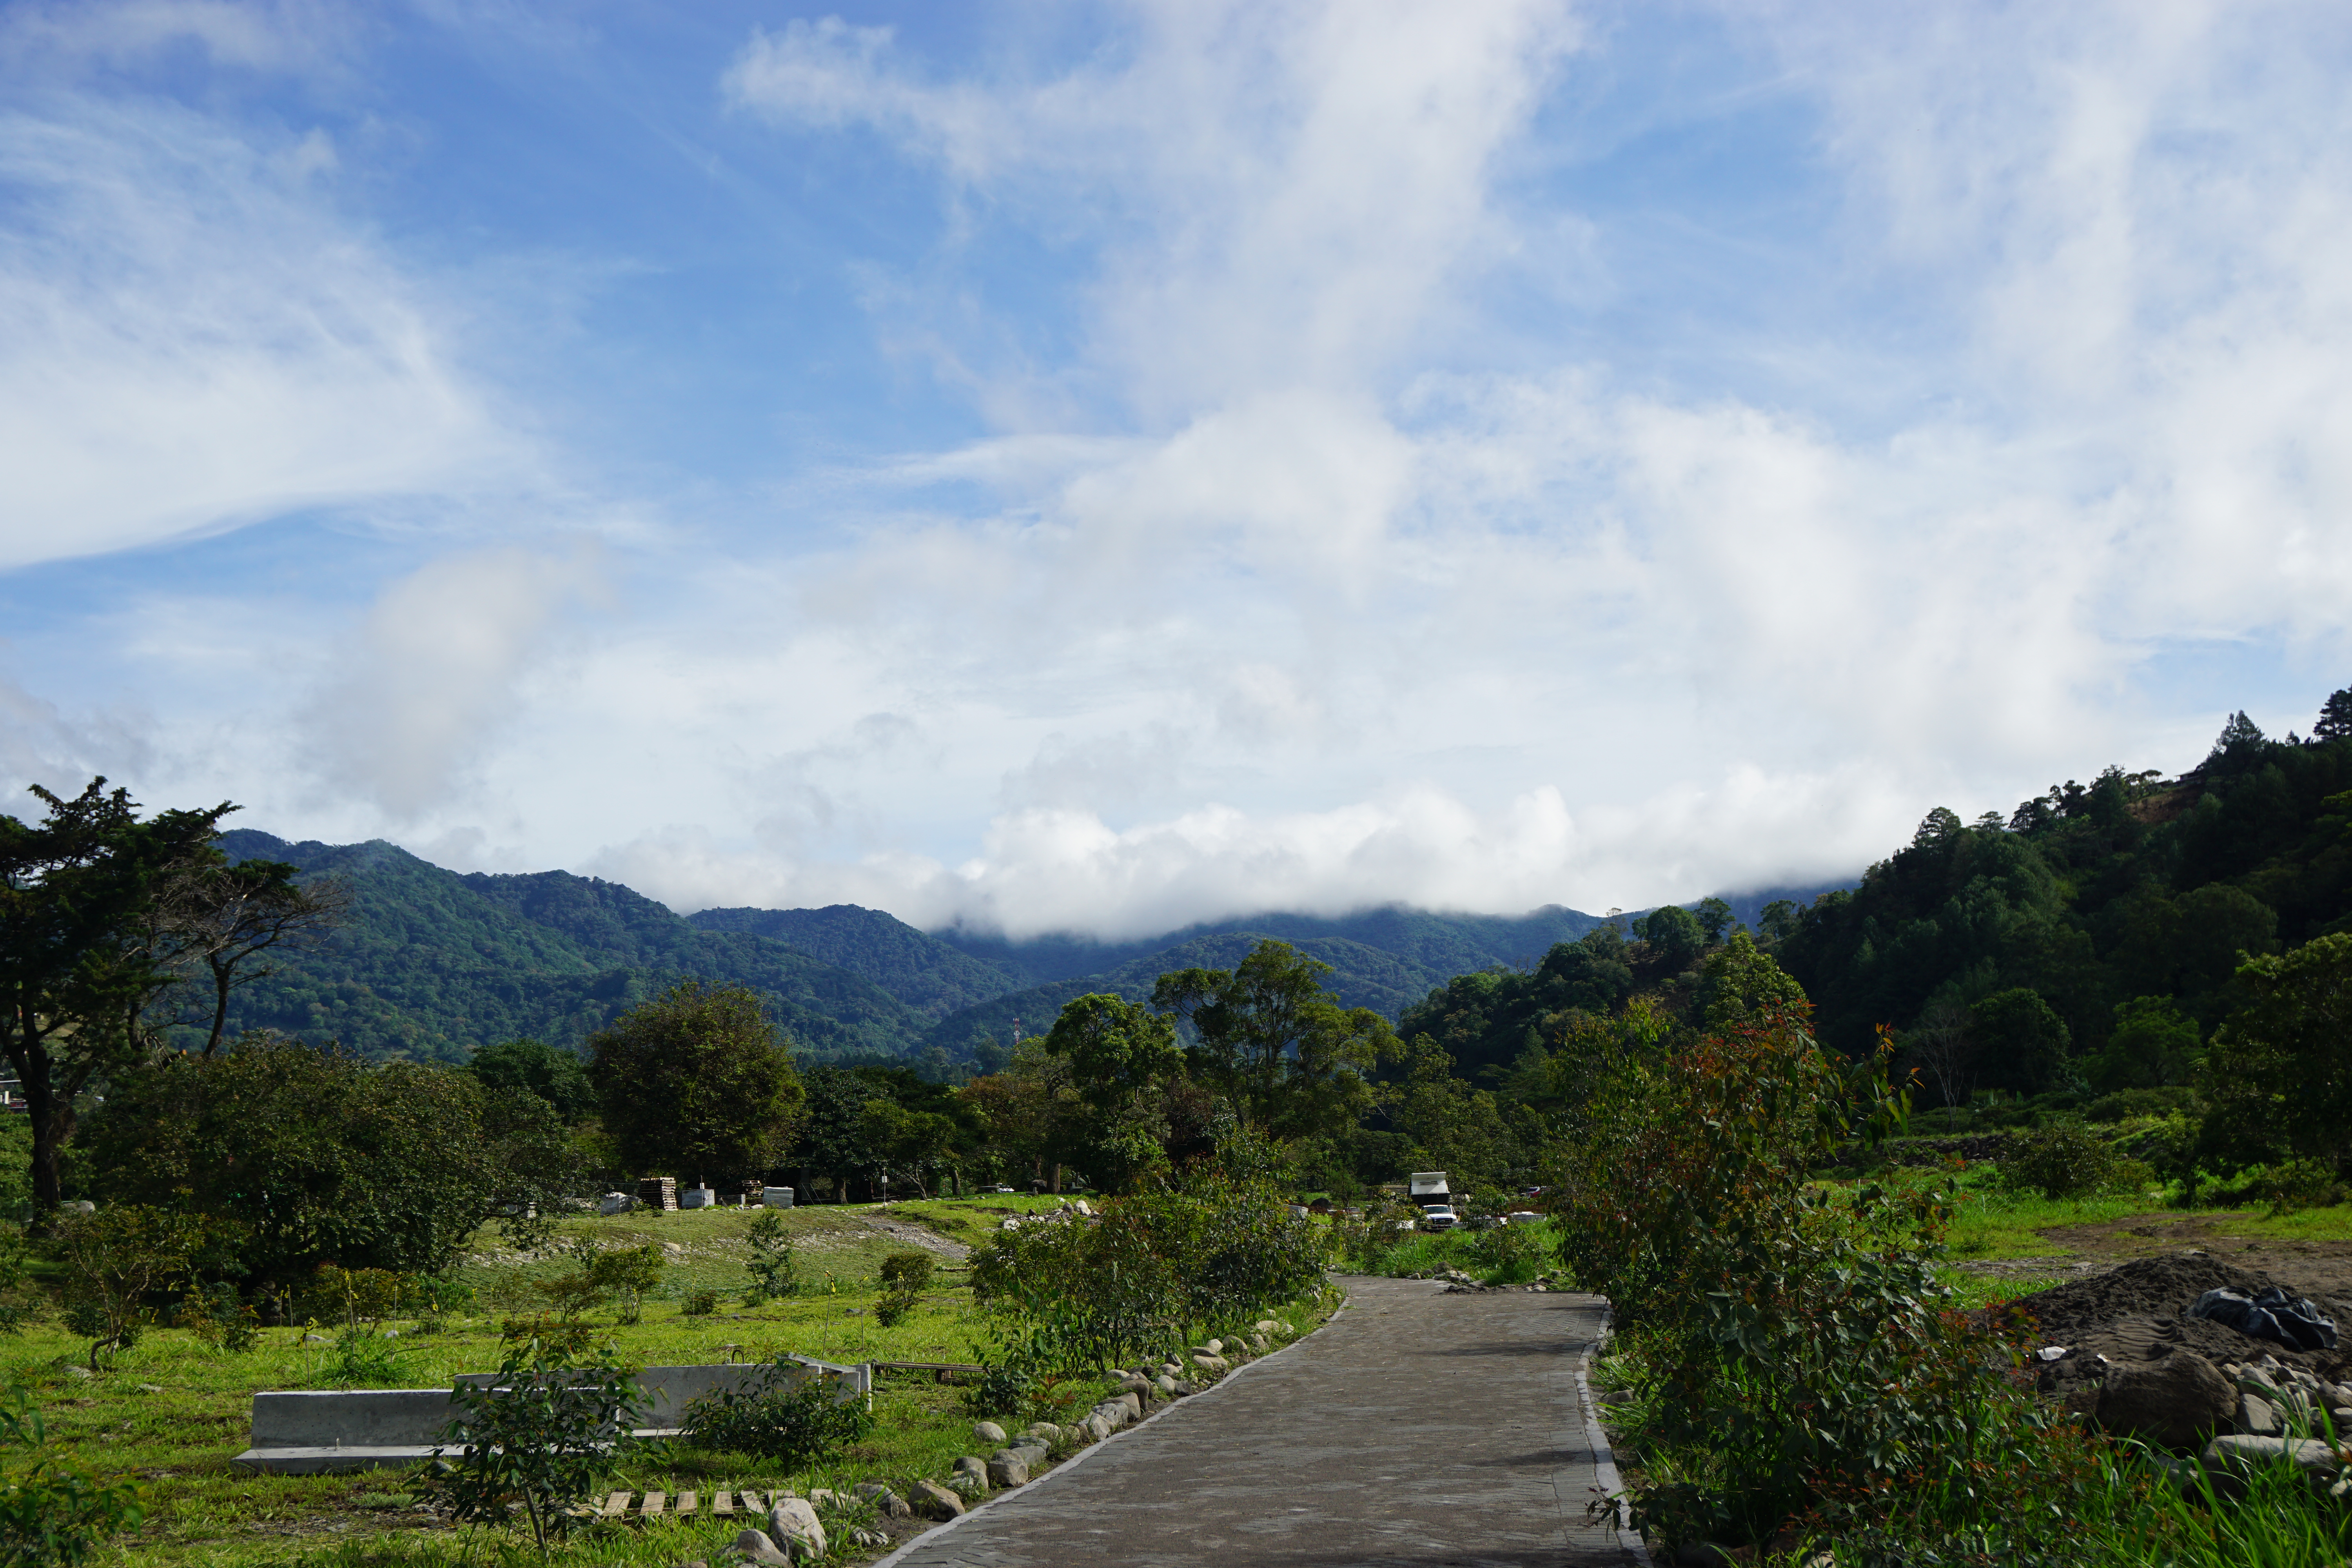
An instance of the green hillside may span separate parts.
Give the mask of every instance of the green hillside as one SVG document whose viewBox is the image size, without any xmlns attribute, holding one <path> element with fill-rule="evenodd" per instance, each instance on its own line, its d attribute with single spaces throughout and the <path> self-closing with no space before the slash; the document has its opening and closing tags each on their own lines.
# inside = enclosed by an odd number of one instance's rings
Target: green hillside
<svg viewBox="0 0 2352 1568">
<path fill-rule="evenodd" d="M 1395 1017 L 1457 973 L 1526 965 L 1601 923 L 1600 918 L 1555 906 L 1517 917 L 1449 915 L 1391 908 L 1339 918 L 1270 914 L 1116 944 L 1060 936 L 1017 944 L 956 931 L 929 935 L 883 912 L 844 904 L 815 910 L 712 909 L 686 918 L 622 885 L 560 871 L 514 875 L 450 873 L 383 841 L 358 845 L 290 844 L 261 831 L 236 830 L 222 838 L 232 857 L 289 860 L 309 876 L 335 875 L 352 890 L 350 920 L 318 949 L 280 958 L 278 973 L 236 993 L 230 1029 L 269 1026 L 311 1039 L 335 1038 L 369 1056 L 460 1060 L 488 1043 L 527 1037 L 575 1047 L 619 1013 L 685 974 L 760 990 L 780 1025 L 818 1059 L 869 1059 L 944 1052 L 948 1060 L 971 1060 L 981 1047 L 1047 1028 L 1067 998 L 1100 989 L 1141 998 L 1163 971 L 1196 965 L 1229 968 L 1263 937 L 1276 937 L 1334 966 L 1331 985 L 1345 1001 Z"/>
<path fill-rule="evenodd" d="M 1160 973 L 1187 967 L 1233 968 L 1258 941 L 1273 936 L 1334 967 L 1326 983 L 1347 1006 L 1369 1006 L 1392 1019 L 1459 972 L 1344 937 L 1296 934 L 1299 927 L 1339 923 L 1275 916 L 1258 926 L 1192 936 L 1171 946 L 1158 946 L 1096 973 L 1064 978 L 1006 994 L 945 1018 L 929 1032 L 926 1043 L 958 1058 L 971 1055 L 984 1042 L 1010 1045 L 1016 1018 L 1024 1035 L 1044 1032 L 1069 999 L 1092 992 L 1108 992 L 1139 1001 L 1148 996 Z M 1450 960 L 1478 970 L 1507 961 L 1487 950 L 1423 939 L 1417 951 L 1454 955 Z"/>
<path fill-rule="evenodd" d="M 288 860 L 310 876 L 336 875 L 352 891 L 347 922 L 318 949 L 280 959 L 278 973 L 236 993 L 230 1028 L 274 1027 L 310 1039 L 334 1038 L 367 1056 L 460 1060 L 485 1044 L 525 1036 L 575 1046 L 611 1018 L 685 973 L 762 991 L 779 1025 L 819 1055 L 901 1054 L 919 1037 L 924 1021 L 871 983 L 757 935 L 702 931 L 624 887 L 557 872 L 521 877 L 457 876 L 380 840 L 352 847 L 287 842 L 262 832 L 236 829 L 221 839 L 232 858 Z"/>
<path fill-rule="evenodd" d="M 1274 937 L 1299 947 L 1315 941 L 1339 941 L 1383 952 L 1444 977 L 1499 963 L 1517 966 L 1535 962 L 1556 942 L 1574 940 L 1601 923 L 1601 918 L 1552 904 L 1521 917 L 1439 913 L 1390 906 L 1341 917 L 1269 913 L 1192 927 L 1129 942 L 1106 943 L 1072 936 L 1048 936 L 1020 942 L 951 930 L 939 933 L 939 940 L 1017 976 L 1032 986 L 1117 972 L 1128 964 L 1200 939 L 1249 933 Z"/>
<path fill-rule="evenodd" d="M 687 918 L 702 931 L 751 934 L 773 939 L 801 952 L 862 976 L 932 1021 L 998 996 L 1032 980 L 1024 973 L 972 956 L 882 911 L 852 905 L 781 910 L 747 908 L 708 909 Z"/>
<path fill-rule="evenodd" d="M 1871 868 L 1856 889 L 1815 900 L 1779 952 L 1815 1001 L 1822 1037 L 1850 1051 L 1867 1049 L 1878 1023 L 1910 1030 L 1932 1020 L 1969 1021 L 1989 1039 L 1982 1082 L 2028 1091 L 2080 1077 L 2097 1088 L 2178 1082 L 2205 1035 L 2247 999 L 2236 972 L 2247 954 L 2277 953 L 2352 923 L 2352 690 L 2336 694 L 2312 739 L 2269 740 L 2240 713 L 2200 766 L 2175 780 L 2109 767 L 2087 785 L 2069 780 L 2002 818 L 1992 813 L 1969 825 L 1947 809 L 1929 814 L 1909 845 Z M 2153 1008 L 2185 1044 L 2169 1065 L 2123 1037 Z M 2032 1056 L 2010 1047 L 2004 1010 L 2046 1035 Z"/>
</svg>

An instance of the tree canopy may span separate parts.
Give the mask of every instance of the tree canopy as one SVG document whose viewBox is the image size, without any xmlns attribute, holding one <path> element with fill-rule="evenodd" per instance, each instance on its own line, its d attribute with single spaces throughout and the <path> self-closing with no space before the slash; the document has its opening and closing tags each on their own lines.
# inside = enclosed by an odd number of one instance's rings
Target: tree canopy
<svg viewBox="0 0 2352 1568">
<path fill-rule="evenodd" d="M 1398 1054 L 1399 1044 L 1389 1022 L 1370 1008 L 1342 1008 L 1320 983 L 1332 966 L 1303 956 L 1284 942 L 1261 941 L 1233 971 L 1194 968 L 1161 975 L 1152 993 L 1152 1006 L 1188 1021 L 1197 1042 L 1186 1053 L 1192 1074 L 1220 1097 L 1240 1127 L 1282 1137 L 1314 1136 L 1354 1125 L 1372 1101 L 1366 1075 L 1381 1058 Z"/>
<path fill-rule="evenodd" d="M 605 1132 L 632 1173 L 735 1182 L 761 1176 L 782 1163 L 802 1116 L 804 1092 L 783 1040 L 765 1015 L 759 994 L 744 986 L 709 988 L 690 978 L 631 1011 L 591 1039 L 591 1071 Z"/>
<path fill-rule="evenodd" d="M 488 1216 L 544 1205 L 550 1211 L 577 1185 L 563 1131 L 544 1102 L 520 1089 L 486 1087 L 471 1075 L 419 1063 L 371 1064 L 349 1054 L 268 1035 L 247 1034 L 217 1055 L 174 1054 L 116 1074 L 104 1110 L 92 1119 L 86 1139 L 93 1188 L 108 1200 L 180 1206 L 229 1226 L 242 1237 L 236 1257 L 257 1279 L 281 1283 L 307 1274 L 318 1264 L 433 1272 L 449 1267 L 466 1238 Z"/>
</svg>

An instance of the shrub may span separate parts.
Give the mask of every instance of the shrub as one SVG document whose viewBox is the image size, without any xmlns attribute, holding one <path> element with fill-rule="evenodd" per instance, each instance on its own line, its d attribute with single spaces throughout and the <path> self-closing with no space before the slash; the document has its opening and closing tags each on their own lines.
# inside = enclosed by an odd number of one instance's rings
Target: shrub
<svg viewBox="0 0 2352 1568">
<path fill-rule="evenodd" d="M 2191 1108 L 2195 1102 L 2195 1090 L 2183 1087 L 2130 1088 L 2101 1096 L 2084 1108 L 2084 1120 L 2093 1123 L 2112 1123 L 2143 1117 L 2160 1118 Z"/>
<path fill-rule="evenodd" d="M 309 1315 L 321 1321 L 340 1321 L 348 1330 L 377 1326 L 397 1314 L 413 1288 L 409 1277 L 397 1271 L 368 1268 L 349 1270 L 332 1263 L 320 1264 L 303 1298 Z"/>
<path fill-rule="evenodd" d="M 518 1506 L 544 1557 L 551 1536 L 573 1521 L 571 1507 L 585 1499 L 612 1469 L 645 1401 L 633 1373 L 606 1350 L 585 1357 L 554 1352 L 535 1340 L 512 1346 L 490 1383 L 454 1388 L 450 1400 L 461 1414 L 445 1431 L 436 1458 L 453 1446 L 461 1451 L 438 1479 L 438 1489 L 457 1518 L 467 1522 L 509 1525 Z"/>
<path fill-rule="evenodd" d="M 1532 1278 L 1542 1269 L 1548 1248 L 1548 1238 L 1532 1226 L 1501 1225 L 1473 1237 L 1465 1249 L 1475 1265 L 1494 1277 L 1489 1282 L 1517 1283 Z"/>
<path fill-rule="evenodd" d="M 259 1325 L 255 1309 L 241 1299 L 235 1286 L 225 1281 L 190 1289 L 176 1314 L 176 1321 L 201 1342 L 216 1349 L 238 1353 L 252 1349 L 258 1338 Z"/>
<path fill-rule="evenodd" d="M 2330 1206 L 2346 1201 L 2346 1188 L 2332 1165 L 2317 1160 L 2299 1159 L 2269 1168 L 2256 1185 L 2256 1193 L 2269 1203 L 2271 1215 L 2279 1215 L 2307 1208 Z"/>
<path fill-rule="evenodd" d="M 259 1280 L 278 1287 L 309 1279 L 321 1261 L 394 1271 L 437 1271 L 450 1267 L 466 1240 L 487 1218 L 510 1210 L 551 1212 L 573 1184 L 574 1164 L 562 1128 L 541 1100 L 523 1090 L 484 1087 L 473 1075 L 410 1062 L 369 1063 L 347 1053 L 265 1034 L 249 1034 L 215 1057 L 178 1054 L 114 1077 L 104 1107 L 76 1139 L 102 1198 L 178 1205 L 187 1193 L 211 1222 L 231 1222 L 245 1232 L 236 1260 Z"/>
<path fill-rule="evenodd" d="M 141 1521 L 136 1488 L 123 1483 L 100 1484 L 82 1472 L 56 1463 L 44 1453 L 46 1436 L 39 1412 L 31 1407 L 22 1385 L 10 1390 L 11 1405 L 0 1408 L 0 1445 L 30 1451 L 33 1462 L 0 1481 L 0 1561 L 16 1568 L 78 1568 L 100 1552 L 109 1536 Z"/>
<path fill-rule="evenodd" d="M 779 1211 L 763 1208 L 754 1218 L 746 1236 L 751 1257 L 747 1267 L 754 1280 L 753 1301 L 793 1295 L 799 1286 L 792 1237 Z"/>
<path fill-rule="evenodd" d="M 872 1418 L 860 1398 L 843 1398 L 834 1381 L 790 1361 L 779 1361 L 741 1390 L 720 1389 L 688 1405 L 681 1422 L 687 1439 L 698 1447 L 747 1455 L 799 1469 L 833 1456 L 862 1438 L 872 1427 Z"/>
<path fill-rule="evenodd" d="M 1330 1229 L 1331 1244 L 1339 1260 L 1357 1272 L 1373 1275 L 1388 1274 L 1394 1256 L 1414 1232 L 1410 1227 L 1415 1223 L 1417 1212 L 1409 1205 L 1391 1200 L 1366 1204 L 1360 1218 L 1337 1220 Z"/>
<path fill-rule="evenodd" d="M 1579 1280 L 1611 1296 L 1625 1323 L 1645 1479 L 1633 1489 L 1633 1519 L 1673 1542 L 1761 1539 L 1800 1515 L 1859 1529 L 1900 1513 L 1933 1531 L 1974 1529 L 2006 1515 L 2016 1489 L 2042 1484 L 2038 1447 L 2054 1422 L 2001 1380 L 2009 1358 L 1999 1332 L 1958 1311 L 1930 1268 L 1951 1201 L 1948 1190 L 1895 1194 L 1873 1184 L 1825 1189 L 1811 1180 L 1813 1163 L 1859 1130 L 1873 1142 L 1901 1124 L 1906 1104 L 1884 1077 L 1887 1055 L 1851 1067 L 1818 1048 L 1797 1008 L 1658 1056 L 1626 1054 L 1612 1063 L 1567 1158 L 1555 1209 Z"/>
<path fill-rule="evenodd" d="M 877 1320 L 885 1327 L 896 1327 L 916 1305 L 931 1277 L 934 1263 L 929 1254 L 919 1251 L 902 1251 L 885 1258 L 879 1271 L 884 1292 L 877 1309 Z"/>
<path fill-rule="evenodd" d="M 973 1254 L 973 1294 L 997 1316 L 982 1362 L 990 1370 L 981 1395 L 997 1413 L 1014 1409 L 1049 1416 L 1076 1394 L 1065 1384 L 1169 1343 L 1187 1341 L 1216 1325 L 1243 1322 L 1319 1289 L 1327 1245 L 1318 1226 L 1291 1216 L 1273 1188 L 1262 1181 L 1236 1182 L 1211 1170 L 1155 1192 L 1109 1201 L 1098 1218 L 1066 1212 L 1000 1232 Z"/>
<path fill-rule="evenodd" d="M 528 1317 L 503 1319 L 500 1329 L 502 1342 L 512 1354 L 515 1347 L 535 1345 L 552 1362 L 566 1364 L 590 1357 L 596 1340 L 596 1328 L 578 1319 L 539 1313 Z"/>
<path fill-rule="evenodd" d="M 2000 1165 L 2003 1184 L 2016 1189 L 2034 1190 L 2053 1200 L 2085 1195 L 2106 1190 L 2116 1180 L 2118 1154 L 2112 1145 L 2092 1134 L 2079 1121 L 2059 1120 L 2018 1137 Z"/>
<path fill-rule="evenodd" d="M 665 1264 L 660 1250 L 652 1244 L 635 1248 L 604 1250 L 586 1269 L 591 1281 L 609 1293 L 617 1302 L 619 1322 L 632 1325 L 640 1321 L 644 1299 L 656 1288 Z"/>
<path fill-rule="evenodd" d="M 684 1316 L 695 1317 L 709 1316 L 716 1312 L 719 1300 L 719 1293 L 715 1289 L 704 1289 L 693 1291 L 686 1300 L 683 1306 Z"/>
<path fill-rule="evenodd" d="M 89 1355 L 90 1370 L 97 1371 L 102 1352 L 132 1346 L 148 1318 L 145 1296 L 185 1276 L 204 1239 L 204 1226 L 193 1216 L 162 1208 L 125 1204 L 92 1214 L 60 1215 L 52 1247 L 65 1272 L 68 1327 L 92 1341 Z"/>
<path fill-rule="evenodd" d="M 353 1388 L 383 1388 L 398 1386 L 402 1373 L 397 1358 L 404 1352 L 397 1341 L 386 1339 L 380 1331 L 362 1326 L 341 1330 L 325 1355 L 317 1377 L 322 1386 Z"/>
</svg>

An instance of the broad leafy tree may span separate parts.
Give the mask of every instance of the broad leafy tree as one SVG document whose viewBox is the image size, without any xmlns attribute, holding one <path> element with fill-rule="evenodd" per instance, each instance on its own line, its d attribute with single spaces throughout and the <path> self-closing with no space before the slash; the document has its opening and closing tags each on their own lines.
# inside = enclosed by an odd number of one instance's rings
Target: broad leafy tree
<svg viewBox="0 0 2352 1568">
<path fill-rule="evenodd" d="M 100 1075 L 131 1066 L 157 1048 L 156 1002 L 182 978 L 180 944 L 160 900 L 166 889 L 219 856 L 210 844 L 229 804 L 200 811 L 169 811 L 143 820 L 125 790 L 106 791 L 101 777 L 70 801 L 34 786 L 49 813 L 36 824 L 0 815 L 0 1020 L 6 1058 L 21 1082 L 30 1124 L 32 1194 L 37 1221 L 45 1221 L 59 1202 L 58 1152 L 74 1133 L 76 1098 Z"/>
<path fill-rule="evenodd" d="M 544 1101 L 564 1125 L 575 1126 L 595 1114 L 596 1098 L 582 1059 L 575 1051 L 530 1039 L 516 1039 L 481 1047 L 467 1064 L 466 1069 L 488 1087 L 523 1090 Z"/>
<path fill-rule="evenodd" d="M 1343 1008 L 1320 982 L 1333 966 L 1304 956 L 1283 942 L 1263 941 L 1232 971 L 1194 968 L 1161 974 L 1152 993 L 1153 1007 L 1190 1021 L 1197 1039 L 1187 1054 L 1192 1076 L 1219 1094 L 1242 1128 L 1286 1139 L 1326 1134 L 1354 1126 L 1374 1098 L 1365 1076 L 1382 1058 L 1397 1056 L 1401 1047 L 1390 1024 L 1371 1008 Z"/>
<path fill-rule="evenodd" d="M 1148 1172 L 1167 1164 L 1166 1085 L 1183 1071 L 1183 1055 L 1170 1019 L 1117 995 L 1093 993 L 1066 1003 L 1042 1045 L 1045 1051 L 1066 1062 L 1068 1088 L 1084 1108 L 1080 1162 L 1099 1186 L 1128 1191 Z"/>
<path fill-rule="evenodd" d="M 1808 1000 L 1802 988 L 1742 931 L 1708 956 L 1704 964 L 1697 999 L 1704 1028 L 1717 1032 L 1763 1022 L 1793 1007 L 1805 1007 Z"/>
<path fill-rule="evenodd" d="M 488 1088 L 464 1071 L 406 1062 L 372 1064 L 342 1051 L 271 1035 L 247 1033 L 217 1055 L 174 1054 L 116 1074 L 105 1107 L 87 1128 L 87 1161 L 102 1198 L 186 1208 L 245 1232 L 239 1261 L 263 1281 L 289 1282 L 328 1260 L 351 1268 L 436 1271 L 452 1264 L 465 1239 L 488 1217 L 552 1208 L 577 1187 L 564 1131 L 543 1102 L 520 1090 Z"/>
<path fill-rule="evenodd" d="M 1654 958 L 1667 974 L 1679 973 L 1698 959 L 1706 945 L 1706 934 L 1697 917 L 1678 906 L 1665 905 L 1652 911 L 1642 923 L 1642 933 L 1651 950 Z"/>
<path fill-rule="evenodd" d="M 2035 1094 L 2063 1086 L 2069 1080 L 2071 1037 L 2067 1025 L 2043 997 L 2029 988 L 2012 987 L 1979 1000 L 1969 1008 L 1969 1031 L 1979 1046 L 1983 1073 L 1999 1087 Z"/>
<path fill-rule="evenodd" d="M 625 1015 L 591 1039 L 592 1079 L 599 1097 L 603 1125 L 623 1161 L 634 1173 L 731 1181 L 761 1176 L 782 1163 L 803 1113 L 804 1091 L 782 1037 L 765 1015 L 760 994 L 744 986 L 709 989 L 691 978 Z"/>
<path fill-rule="evenodd" d="M 2201 1085 L 2213 1108 L 2205 1130 L 2208 1151 L 2230 1159 L 2267 1160 L 2284 1152 L 2329 1161 L 2340 1171 L 2352 1171 L 2352 932 L 2337 932 L 2316 939 L 2287 953 L 2252 959 L 2241 973 L 2254 998 L 2218 1032 L 2208 1056 Z"/>
<path fill-rule="evenodd" d="M 1735 912 L 1727 901 L 1718 897 L 1709 897 L 1700 902 L 1693 912 L 1709 946 L 1720 943 L 1734 923 Z"/>
</svg>

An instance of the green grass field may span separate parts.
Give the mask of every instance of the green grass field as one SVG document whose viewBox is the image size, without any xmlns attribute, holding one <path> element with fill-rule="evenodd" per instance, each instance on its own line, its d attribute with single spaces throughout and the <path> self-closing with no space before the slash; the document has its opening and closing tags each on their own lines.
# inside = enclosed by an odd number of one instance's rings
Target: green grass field
<svg viewBox="0 0 2352 1568">
<path fill-rule="evenodd" d="M 418 1565 L 499 1560 L 515 1543 L 440 1526 L 399 1471 L 311 1477 L 255 1475 L 228 1462 L 249 1443 L 251 1396 L 258 1390 L 331 1386 L 332 1344 L 304 1345 L 304 1328 L 267 1328 L 257 1349 L 239 1354 L 210 1349 L 182 1330 L 153 1330 L 92 1377 L 79 1374 L 89 1347 L 51 1321 L 0 1342 L 5 1381 L 27 1387 L 58 1458 L 100 1475 L 137 1479 L 144 1490 L 145 1523 L 115 1542 L 104 1561 L 231 1568 L 301 1563 Z M 839 1362 L 979 1362 L 987 1329 L 954 1265 L 942 1257 L 933 1289 L 903 1322 L 886 1330 L 874 1318 L 879 1261 L 908 1244 L 873 1226 L 877 1218 L 975 1244 L 1008 1215 L 1054 1207 L 1055 1199 L 999 1195 L 866 1207 L 806 1207 L 785 1214 L 805 1283 L 802 1294 L 750 1308 L 743 1235 L 753 1215 L 739 1210 L 566 1219 L 561 1231 L 626 1245 L 661 1244 L 670 1265 L 640 1324 L 608 1330 L 625 1359 L 644 1366 L 768 1359 L 786 1352 Z M 957 1456 L 975 1451 L 961 1389 L 927 1373 L 877 1372 L 872 1435 L 833 1464 L 803 1474 L 754 1473 L 740 1458 L 666 1444 L 643 1447 L 611 1485 L 673 1492 L 758 1484 L 798 1489 L 945 1478 Z M 499 1362 L 499 1300 L 523 1305 L 522 1283 L 562 1266 L 509 1255 L 491 1229 L 462 1272 L 486 1300 L 475 1313 L 421 1333 L 413 1321 L 397 1321 L 396 1387 L 447 1386 L 454 1373 L 494 1370 Z M 566 1564 L 670 1563 L 715 1555 L 739 1525 L 598 1523 L 557 1555 Z M 719 1311 L 686 1317 L 681 1303 L 698 1289 L 720 1292 Z"/>
</svg>

